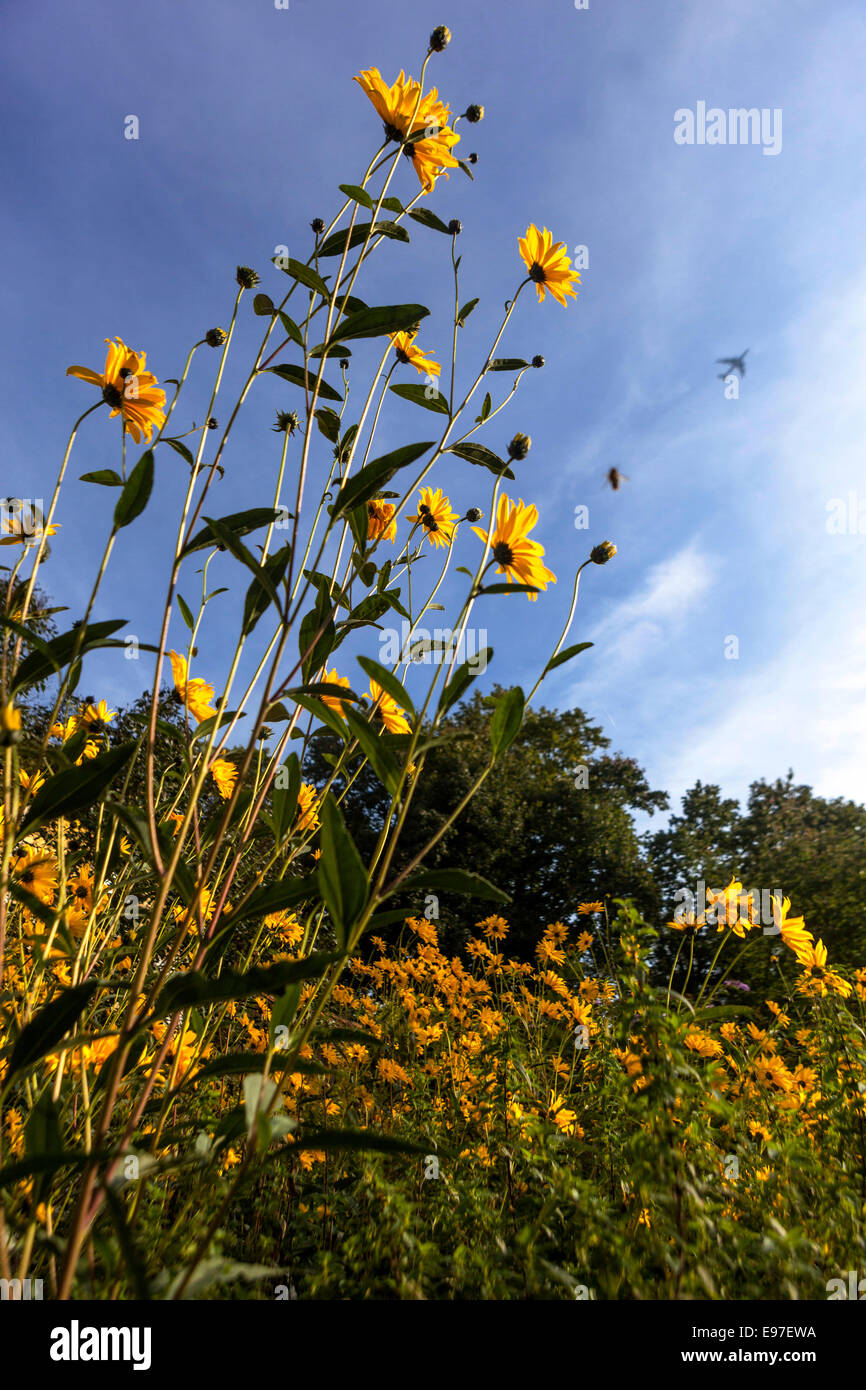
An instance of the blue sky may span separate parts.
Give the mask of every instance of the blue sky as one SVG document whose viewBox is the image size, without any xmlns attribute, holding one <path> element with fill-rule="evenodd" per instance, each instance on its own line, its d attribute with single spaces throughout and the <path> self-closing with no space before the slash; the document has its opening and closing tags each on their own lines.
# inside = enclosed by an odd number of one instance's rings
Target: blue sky
<svg viewBox="0 0 866 1390">
<path fill-rule="evenodd" d="M 445 219 L 462 218 L 462 298 L 481 297 L 460 341 L 465 373 L 479 362 L 522 272 L 515 241 L 531 220 L 590 253 L 578 300 L 566 309 L 524 294 L 500 351 L 547 358 L 481 440 L 500 452 L 517 429 L 534 439 L 511 492 L 539 505 L 537 535 L 560 582 L 537 602 L 494 599 L 478 618 L 497 654 L 485 679 L 531 686 L 559 633 L 574 570 L 594 542 L 610 537 L 620 549 L 611 565 L 586 572 L 572 639 L 596 644 L 544 686 L 546 703 L 580 706 L 674 798 L 699 777 L 741 797 L 752 779 L 794 773 L 822 793 L 863 799 L 866 645 L 864 535 L 828 532 L 829 506 L 859 489 L 866 531 L 866 290 L 864 154 L 866 16 L 860 3 L 736 0 L 724 4 L 594 0 L 581 12 L 568 0 L 449 0 L 440 14 L 419 3 L 291 0 L 287 11 L 261 0 L 153 0 L 144 15 L 96 0 L 82 6 L 10 2 L 4 11 L 3 149 L 0 399 L 4 495 L 48 497 L 71 421 L 90 401 L 89 388 L 63 374 L 74 361 L 102 370 L 107 335 L 145 349 L 159 379 L 179 374 L 188 346 L 230 315 L 236 264 L 254 265 L 275 298 L 286 282 L 268 263 L 279 245 L 306 260 L 310 218 L 337 210 L 337 183 L 357 181 L 380 136 L 380 124 L 352 75 L 373 64 L 391 81 L 401 67 L 417 73 L 432 24 L 448 23 L 454 39 L 427 71 L 455 113 L 482 101 L 486 120 L 464 130 L 460 152 L 478 151 L 475 183 L 456 170 L 426 202 Z M 44 583 L 77 616 L 117 495 L 77 481 L 82 472 L 117 465 L 118 436 L 103 412 L 84 422 Z M 185 466 L 163 448 L 150 510 L 124 534 L 97 616 L 122 616 L 143 640 L 153 640 Z M 447 239 L 417 227 L 412 246 L 375 259 L 359 291 L 369 303 L 418 299 L 432 309 L 418 340 L 446 359 L 450 294 Z M 217 515 L 269 502 L 280 440 L 269 431 L 275 409 L 301 406 L 301 393 L 273 380 L 254 388 L 213 503 Z M 782 110 L 782 150 L 770 157 L 757 145 L 677 145 L 674 114 L 698 105 Z M 135 696 L 149 681 L 146 665 L 106 655 L 93 662 L 87 684 L 116 703 Z M 200 670 L 218 684 L 231 658 L 231 595 L 200 640 Z M 459 509 L 489 506 L 488 474 L 453 460 L 436 473 Z M 399 402 L 383 424 L 376 452 L 434 434 L 436 417 Z M 248 299 L 216 414 L 229 409 L 260 332 Z M 180 431 L 202 420 L 216 355 L 200 352 L 191 388 L 173 418 Z M 751 349 L 738 400 L 727 400 L 714 359 Z M 408 200 L 417 186 L 407 165 L 391 189 Z M 603 482 L 613 464 L 631 479 L 615 494 Z M 474 563 L 477 543 L 467 530 L 459 563 Z M 124 140 L 125 117 L 139 117 L 140 139 Z M 574 529 L 577 506 L 589 507 L 589 531 Z M 193 600 L 197 581 L 190 572 L 180 589 Z"/>
</svg>

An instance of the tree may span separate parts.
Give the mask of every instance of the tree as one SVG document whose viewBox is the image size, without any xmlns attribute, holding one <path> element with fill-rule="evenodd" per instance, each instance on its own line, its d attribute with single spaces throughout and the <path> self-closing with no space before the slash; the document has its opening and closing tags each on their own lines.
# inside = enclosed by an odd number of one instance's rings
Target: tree
<svg viewBox="0 0 866 1390">
<path fill-rule="evenodd" d="M 574 920 L 578 903 L 630 895 L 645 913 L 657 915 L 661 902 L 632 823 L 631 810 L 653 812 L 667 806 L 667 795 L 650 787 L 635 760 L 604 752 L 610 743 L 580 710 L 558 711 L 543 708 L 529 709 L 517 738 L 454 824 L 443 836 L 424 863 L 430 867 L 460 867 L 483 876 L 511 895 L 512 903 L 501 911 L 512 927 L 507 943 L 514 954 L 530 955 L 546 923 Z M 449 741 L 428 753 L 393 865 L 398 869 L 407 863 L 435 836 L 489 760 L 491 707 L 501 690 L 487 697 L 477 694 L 442 724 Z M 347 793 L 343 806 L 349 827 L 363 855 L 372 848 L 389 801 L 367 768 Z M 457 947 L 476 920 L 486 915 L 485 905 L 445 893 L 439 901 L 444 940 Z M 317 782 L 330 770 L 321 754 L 337 746 L 329 734 L 318 740 L 318 766 L 312 765 Z"/>
</svg>

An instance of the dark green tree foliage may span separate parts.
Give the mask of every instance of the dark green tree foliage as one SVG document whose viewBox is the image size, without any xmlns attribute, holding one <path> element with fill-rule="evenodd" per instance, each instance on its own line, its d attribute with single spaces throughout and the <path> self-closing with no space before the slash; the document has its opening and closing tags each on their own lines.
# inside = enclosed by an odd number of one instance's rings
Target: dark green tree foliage
<svg viewBox="0 0 866 1390">
<path fill-rule="evenodd" d="M 631 811 L 656 812 L 667 805 L 666 794 L 651 789 L 635 760 L 605 753 L 610 743 L 580 710 L 557 711 L 531 708 L 513 745 L 426 861 L 429 867 L 458 867 L 480 874 L 511 895 L 512 903 L 501 911 L 512 927 L 507 946 L 516 954 L 530 954 L 547 922 L 574 920 L 579 902 L 629 896 L 649 915 L 657 916 L 661 903 L 634 829 Z M 415 793 L 395 863 L 397 869 L 411 860 L 440 828 L 490 759 L 489 725 L 496 691 L 488 697 L 477 694 L 442 725 L 446 733 L 457 735 L 429 753 Z M 388 804 L 379 783 L 365 771 L 350 789 L 343 808 L 352 834 L 364 855 L 372 846 Z M 439 903 L 443 940 L 455 947 L 485 911 L 461 898 L 443 894 Z M 319 765 L 312 765 L 317 779 L 324 778 L 329 737 L 321 737 Z M 415 902 L 411 910 L 422 912 L 424 902 Z"/>
<path fill-rule="evenodd" d="M 753 782 L 745 811 L 734 799 L 722 798 L 719 787 L 698 783 L 684 796 L 681 814 L 672 817 L 667 829 L 644 836 L 651 872 L 659 887 L 664 905 L 663 921 L 672 917 L 677 889 L 694 888 L 701 878 L 712 888 L 723 888 L 735 873 L 746 889 L 779 890 L 791 899 L 791 914 L 804 916 L 807 928 L 827 945 L 832 961 L 860 965 L 866 948 L 866 923 L 862 907 L 864 879 L 863 848 L 866 837 L 866 808 L 850 800 L 820 798 L 808 786 L 796 784 L 790 771 L 784 779 Z M 659 946 L 659 958 L 672 958 L 670 936 Z M 755 976 L 746 964 L 738 974 L 748 982 Z M 699 944 L 696 959 L 702 960 L 707 954 L 707 942 Z M 712 928 L 712 952 L 718 945 Z M 766 939 L 772 946 L 778 939 L 771 936 Z"/>
</svg>

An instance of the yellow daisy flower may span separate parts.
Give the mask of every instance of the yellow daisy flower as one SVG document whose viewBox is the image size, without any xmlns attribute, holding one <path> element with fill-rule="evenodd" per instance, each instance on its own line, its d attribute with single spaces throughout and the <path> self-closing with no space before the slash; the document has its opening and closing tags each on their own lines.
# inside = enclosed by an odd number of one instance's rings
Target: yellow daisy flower
<svg viewBox="0 0 866 1390">
<path fill-rule="evenodd" d="M 546 227 L 541 233 L 533 223 L 527 230 L 525 237 L 518 240 L 519 251 L 529 271 L 529 277 L 536 285 L 539 303 L 543 301 L 547 290 L 562 306 L 566 305 L 566 296 L 577 297 L 572 284 L 581 282 L 579 272 L 570 269 L 571 261 L 566 252 L 564 242 L 552 243 L 552 235 Z"/>
<path fill-rule="evenodd" d="M 172 650 L 168 653 L 172 668 L 174 682 L 177 693 L 198 723 L 216 715 L 217 711 L 209 703 L 214 695 L 214 687 L 200 678 L 188 679 L 188 666 L 185 656 Z"/>
<path fill-rule="evenodd" d="M 408 517 L 409 522 L 422 524 L 432 545 L 437 548 L 451 543 L 455 523 L 460 519 L 452 510 L 450 501 L 443 493 L 441 489 L 431 489 L 426 487 L 421 489 L 417 514 Z"/>
<path fill-rule="evenodd" d="M 490 537 L 493 556 L 498 566 L 497 573 L 505 573 L 508 583 L 515 582 L 532 585 L 543 591 L 549 583 L 556 583 L 556 576 L 541 563 L 545 548 L 538 542 L 528 538 L 528 534 L 538 522 L 538 513 L 535 505 L 525 506 L 522 499 L 514 504 L 504 495 L 499 498 L 495 528 Z M 486 542 L 488 538 L 488 532 L 478 527 L 472 527 L 476 535 Z M 529 593 L 528 598 L 535 601 L 538 597 L 537 593 Z"/>
<path fill-rule="evenodd" d="M 392 542 L 396 541 L 397 527 L 394 519 L 395 507 L 392 503 L 384 502 L 378 499 L 372 499 L 367 501 L 368 527 L 368 540 L 384 539 Z"/>
<path fill-rule="evenodd" d="M 82 366 L 70 366 L 66 373 L 102 389 L 103 398 L 111 407 L 111 418 L 121 413 L 127 431 L 138 444 L 143 436 L 149 441 L 155 424 L 160 430 L 165 421 L 165 392 L 157 387 L 157 379 L 152 373 L 145 371 L 146 355 L 130 349 L 120 338 L 104 340 L 109 344 L 104 370 L 102 375 Z"/>
<path fill-rule="evenodd" d="M 398 361 L 405 364 L 414 366 L 417 371 L 423 375 L 440 376 L 442 367 L 430 357 L 426 356 L 422 350 L 415 346 L 416 333 L 401 332 L 390 335 Z"/>
<path fill-rule="evenodd" d="M 371 679 L 369 691 L 365 692 L 365 698 L 370 699 L 374 705 L 374 710 L 379 716 L 388 731 L 392 733 L 406 733 L 410 731 L 410 725 L 405 713 L 391 696 L 386 693 L 375 681 Z"/>
<path fill-rule="evenodd" d="M 216 783 L 219 794 L 223 799 L 227 799 L 231 796 L 233 787 L 238 775 L 238 770 L 233 762 L 218 758 L 211 763 L 209 770 Z"/>
</svg>

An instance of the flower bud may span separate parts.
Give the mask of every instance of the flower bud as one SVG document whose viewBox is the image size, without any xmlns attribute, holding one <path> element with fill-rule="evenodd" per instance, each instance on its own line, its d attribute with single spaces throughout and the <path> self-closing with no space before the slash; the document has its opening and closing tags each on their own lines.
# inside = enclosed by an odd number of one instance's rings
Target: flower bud
<svg viewBox="0 0 866 1390">
<path fill-rule="evenodd" d="M 440 25 L 435 28 L 430 37 L 429 43 L 431 51 L 440 52 L 444 50 L 450 42 L 451 38 L 450 30 L 445 25 Z"/>
<path fill-rule="evenodd" d="M 207 421 L 207 428 L 210 430 L 214 430 L 218 428 L 218 420 L 214 417 L 210 417 Z"/>
<path fill-rule="evenodd" d="M 542 368 L 545 364 L 545 358 L 541 355 L 535 355 L 532 359 L 531 364 L 534 369 Z"/>
<path fill-rule="evenodd" d="M 448 232 L 454 236 L 459 235 L 463 229 L 462 222 L 458 219 L 452 219 L 448 225 Z"/>
<path fill-rule="evenodd" d="M 483 516 L 483 512 L 478 507 L 473 507 L 468 510 L 466 514 L 466 520 L 474 524 L 481 520 Z"/>
<path fill-rule="evenodd" d="M 485 110 L 482 105 L 472 104 L 467 109 L 465 113 L 465 118 L 471 123 L 478 123 L 484 118 Z"/>
<path fill-rule="evenodd" d="M 250 289 L 259 284 L 260 278 L 256 272 L 251 268 L 246 266 L 238 266 L 236 274 L 237 282 L 242 289 Z"/>
<path fill-rule="evenodd" d="M 601 565 L 607 563 L 617 553 L 617 549 L 616 545 L 609 541 L 604 541 L 593 548 L 590 555 L 590 560 L 594 563 Z"/>
<path fill-rule="evenodd" d="M 214 349 L 224 344 L 227 336 L 225 331 L 220 327 L 216 327 L 208 330 L 205 336 L 205 342 Z"/>
<path fill-rule="evenodd" d="M 276 432 L 285 432 L 291 436 L 299 428 L 300 422 L 297 412 L 293 412 L 276 411 L 276 424 L 271 428 Z"/>
<path fill-rule="evenodd" d="M 311 223 L 311 228 L 316 236 L 320 236 L 325 230 L 325 221 L 317 216 Z"/>
<path fill-rule="evenodd" d="M 518 432 L 513 438 L 508 446 L 509 459 L 520 461 L 526 458 L 531 446 L 531 438 L 527 435 Z"/>
<path fill-rule="evenodd" d="M 477 153 L 473 152 L 467 156 L 467 162 L 472 165 L 475 165 L 478 161 L 478 157 Z"/>
</svg>

